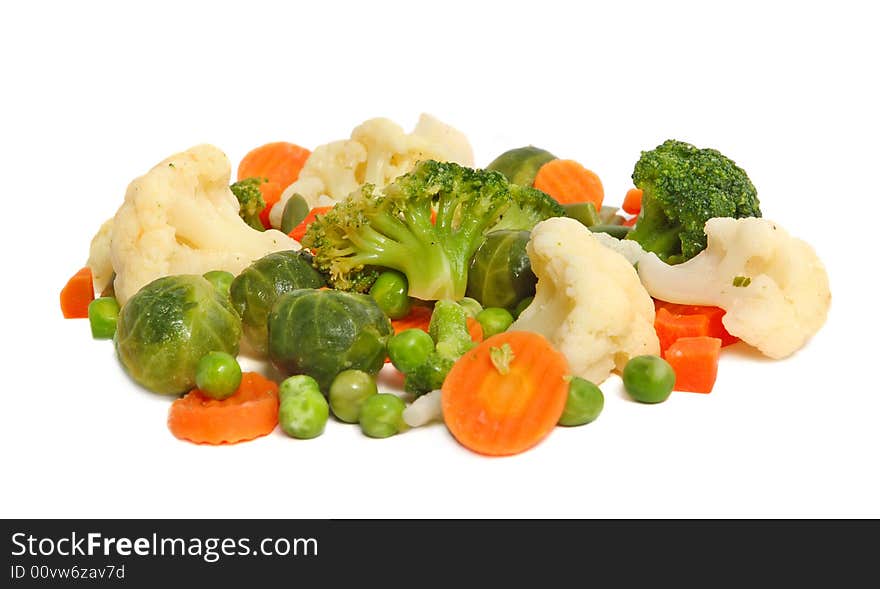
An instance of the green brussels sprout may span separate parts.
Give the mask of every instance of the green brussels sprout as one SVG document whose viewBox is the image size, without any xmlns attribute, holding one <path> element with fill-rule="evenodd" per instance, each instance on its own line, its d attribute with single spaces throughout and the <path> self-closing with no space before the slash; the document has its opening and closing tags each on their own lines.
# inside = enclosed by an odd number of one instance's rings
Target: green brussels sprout
<svg viewBox="0 0 880 589">
<path fill-rule="evenodd" d="M 268 354 L 273 364 L 285 375 L 305 374 L 314 378 L 326 396 L 333 380 L 343 370 L 356 368 L 374 376 L 384 365 L 387 341 L 393 333 L 391 322 L 372 297 L 368 295 L 332 290 L 300 289 L 283 295 L 275 302 L 268 316 Z"/>
<path fill-rule="evenodd" d="M 196 386 L 196 374 L 199 360 L 209 352 L 225 352 L 233 356 L 237 356 L 241 334 L 241 322 L 229 300 L 204 277 L 196 275 L 177 275 L 160 278 L 146 285 L 125 303 L 119 314 L 115 340 L 117 353 L 124 367 L 135 381 L 152 391 L 164 394 L 181 394 Z"/>
<path fill-rule="evenodd" d="M 235 278 L 230 287 L 230 297 L 234 307 L 242 319 L 242 328 L 246 340 L 257 353 L 264 356 L 267 354 L 268 337 L 267 332 L 267 318 L 272 306 L 279 296 L 303 288 L 318 288 L 325 285 L 324 278 L 311 266 L 311 256 L 306 252 L 283 251 L 267 255 L 255 261 Z"/>
<path fill-rule="evenodd" d="M 523 298 L 534 295 L 537 279 L 533 272 L 525 249 L 531 234 L 527 231 L 502 230 L 489 233 L 483 243 L 474 254 L 468 274 L 467 295 L 479 301 L 485 307 L 496 307 L 511 309 Z"/>
<path fill-rule="evenodd" d="M 532 186 L 538 171 L 542 165 L 557 158 L 549 152 L 534 146 L 530 145 L 524 147 L 511 149 L 500 155 L 488 165 L 486 169 L 498 171 L 505 175 L 510 182 L 524 186 Z"/>
</svg>

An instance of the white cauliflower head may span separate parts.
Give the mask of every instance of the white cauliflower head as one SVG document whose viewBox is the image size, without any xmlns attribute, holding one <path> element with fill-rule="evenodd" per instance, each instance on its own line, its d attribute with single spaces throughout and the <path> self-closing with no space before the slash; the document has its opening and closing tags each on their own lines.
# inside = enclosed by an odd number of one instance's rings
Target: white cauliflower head
<svg viewBox="0 0 880 589">
<path fill-rule="evenodd" d="M 573 374 L 598 384 L 604 381 L 613 370 L 622 370 L 627 361 L 634 356 L 659 353 L 659 342 L 654 329 L 654 306 L 651 298 L 642 286 L 634 267 L 626 258 L 602 245 L 595 235 L 579 222 L 569 218 L 551 218 L 533 227 L 527 249 L 532 269 L 538 279 L 535 298 L 509 329 L 537 332 L 545 336 L 567 359 Z"/>
<path fill-rule="evenodd" d="M 825 322 L 831 299 L 828 277 L 823 265 L 813 249 L 805 242 L 790 235 L 776 223 L 763 218 L 712 218 L 706 224 L 707 248 L 692 259 L 674 266 L 667 265 L 651 253 L 639 260 L 638 273 L 646 289 L 656 298 L 676 303 L 719 306 L 727 311 L 722 320 L 728 332 L 755 347 L 770 358 L 783 358 L 797 351 Z"/>
<path fill-rule="evenodd" d="M 366 182 L 382 187 L 399 176 L 410 171 L 418 161 L 428 159 L 453 162 L 468 166 L 473 166 L 473 153 L 467 138 L 459 131 L 429 115 L 423 114 L 413 132 L 407 135 L 397 123 L 385 118 L 374 118 L 363 123 L 352 131 L 350 139 L 332 142 L 317 147 L 308 158 L 296 181 L 285 189 L 278 203 L 271 209 L 269 218 L 273 227 L 280 228 L 284 207 L 292 194 L 301 194 L 311 207 L 332 205 L 346 197 Z"/>
<path fill-rule="evenodd" d="M 114 289 L 116 298 L 122 305 L 144 285 L 159 277 L 175 274 L 201 274 L 213 270 L 223 270 L 237 274 L 253 261 L 271 252 L 301 248 L 297 242 L 279 231 L 260 232 L 248 226 L 238 215 L 239 203 L 229 188 L 230 163 L 225 154 L 214 146 L 201 145 L 167 158 L 129 185 L 123 203 L 112 220 L 104 224 L 92 241 L 88 264 L 95 276 L 96 287 L 103 288 L 115 272 Z"/>
</svg>

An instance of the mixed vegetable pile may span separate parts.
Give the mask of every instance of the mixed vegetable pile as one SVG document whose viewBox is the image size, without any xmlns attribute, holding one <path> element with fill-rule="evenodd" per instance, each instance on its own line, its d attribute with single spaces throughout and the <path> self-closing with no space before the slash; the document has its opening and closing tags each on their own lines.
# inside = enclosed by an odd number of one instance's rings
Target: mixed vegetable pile
<svg viewBox="0 0 880 589">
<path fill-rule="evenodd" d="M 600 177 L 582 165 L 531 145 L 509 150 L 479 169 L 465 135 L 425 114 L 411 134 L 387 119 L 373 119 L 356 127 L 349 138 L 309 150 L 286 141 L 262 145 L 244 156 L 232 183 L 230 162 L 218 148 L 203 144 L 166 159 L 129 185 L 123 204 L 92 240 L 88 264 L 70 279 L 60 294 L 63 316 L 88 318 L 94 339 L 113 339 L 120 363 L 136 382 L 153 392 L 176 397 L 169 408 L 168 427 L 177 438 L 208 444 L 236 443 L 266 435 L 277 427 L 294 439 L 320 437 L 329 418 L 359 425 L 365 435 L 380 439 L 439 420 L 463 446 L 484 455 L 511 455 L 532 448 L 556 427 L 588 424 L 601 414 L 605 401 L 599 385 L 616 372 L 633 401 L 663 403 L 673 391 L 712 392 L 723 347 L 742 341 L 772 358 L 785 358 L 799 349 L 824 325 L 831 298 L 826 270 L 811 247 L 762 217 L 757 192 L 744 170 L 718 151 L 671 139 L 639 156 L 621 207 L 607 205 Z M 403 391 L 381 392 L 376 376 L 388 363 L 402 375 Z M 281 378 L 241 370 L 240 355 L 270 361 Z"/>
</svg>

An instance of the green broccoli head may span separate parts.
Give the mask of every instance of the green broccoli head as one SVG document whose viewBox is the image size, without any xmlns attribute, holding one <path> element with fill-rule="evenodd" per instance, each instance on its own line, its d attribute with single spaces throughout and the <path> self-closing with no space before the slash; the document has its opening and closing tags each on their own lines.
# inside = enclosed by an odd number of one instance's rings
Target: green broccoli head
<svg viewBox="0 0 880 589">
<path fill-rule="evenodd" d="M 643 190 L 642 209 L 634 229 L 626 237 L 638 241 L 644 249 L 655 253 L 665 262 L 675 264 L 691 258 L 707 247 L 704 225 L 708 219 L 718 217 L 761 217 L 756 190 L 745 171 L 716 149 L 700 149 L 682 141 L 668 140 L 654 150 L 642 152 L 632 175 L 635 186 Z"/>
<path fill-rule="evenodd" d="M 405 375 L 404 386 L 406 391 L 416 395 L 420 395 L 441 388 L 446 376 L 457 359 L 476 345 L 471 338 L 467 325 L 467 311 L 459 304 L 451 300 L 438 300 L 434 306 L 428 331 L 435 344 L 435 348 L 424 361 Z"/>
<path fill-rule="evenodd" d="M 406 374 L 404 382 L 404 390 L 409 393 L 418 396 L 425 394 L 431 391 L 441 389 L 443 382 L 454 364 L 454 360 L 444 356 L 435 351 L 429 354 L 426 360 L 410 372 Z"/>
<path fill-rule="evenodd" d="M 435 342 L 435 350 L 441 355 L 454 360 L 472 348 L 474 344 L 467 327 L 467 312 L 464 307 L 454 301 L 448 300 L 438 300 L 435 305 L 429 325 L 429 334 Z"/>
<path fill-rule="evenodd" d="M 302 241 L 304 246 L 313 250 L 317 267 L 329 275 L 332 286 L 345 290 L 367 290 L 375 278 L 375 268 L 389 268 L 405 273 L 409 286 L 409 295 L 423 300 L 460 299 L 465 295 L 469 262 L 487 233 L 497 228 L 531 229 L 537 222 L 550 217 L 565 215 L 562 207 L 546 194 L 532 189 L 524 189 L 511 184 L 498 172 L 471 169 L 452 163 L 427 160 L 382 189 L 367 184 L 312 223 Z"/>
<path fill-rule="evenodd" d="M 239 215 L 249 226 L 260 231 L 266 230 L 260 219 L 260 214 L 266 206 L 265 201 L 259 188 L 260 184 L 266 182 L 265 178 L 252 177 L 241 180 L 231 185 L 230 189 L 240 203 Z"/>
</svg>

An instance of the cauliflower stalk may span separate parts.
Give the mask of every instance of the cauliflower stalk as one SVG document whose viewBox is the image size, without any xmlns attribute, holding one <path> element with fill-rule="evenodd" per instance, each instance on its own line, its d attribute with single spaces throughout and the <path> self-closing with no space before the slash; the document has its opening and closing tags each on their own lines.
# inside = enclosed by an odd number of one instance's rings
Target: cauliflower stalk
<svg viewBox="0 0 880 589">
<path fill-rule="evenodd" d="M 719 306 L 727 311 L 722 320 L 728 332 L 760 350 L 766 356 L 777 359 L 789 356 L 803 346 L 825 323 L 831 299 L 828 277 L 823 265 L 813 249 L 805 242 L 790 235 L 777 224 L 762 218 L 712 218 L 704 225 L 708 240 L 707 249 L 688 261 L 674 266 L 667 265 L 654 254 L 647 254 L 638 261 L 638 274 L 649 293 L 656 298 L 676 303 Z"/>
<path fill-rule="evenodd" d="M 271 209 L 269 217 L 272 226 L 280 229 L 284 207 L 293 194 L 300 194 L 311 207 L 332 205 L 343 199 L 366 183 L 382 187 L 401 175 L 411 171 L 418 161 L 429 159 L 454 162 L 469 167 L 473 165 L 473 153 L 467 138 L 459 131 L 426 114 L 422 114 L 413 132 L 407 135 L 397 123 L 385 118 L 374 118 L 363 123 L 352 131 L 350 139 L 332 142 L 317 147 L 307 160 L 296 181 L 284 190 L 279 203 Z"/>
<path fill-rule="evenodd" d="M 103 225 L 92 241 L 87 265 L 92 269 L 96 290 L 103 291 L 112 279 L 116 298 L 123 304 L 142 287 L 160 277 L 178 274 L 201 274 L 213 270 L 223 270 L 237 274 L 256 259 L 274 251 L 299 249 L 299 243 L 278 231 L 258 231 L 248 226 L 239 216 L 239 204 L 229 187 L 231 164 L 222 151 L 211 145 L 200 145 L 166 159 L 129 185 L 123 203 L 114 217 Z"/>
<path fill-rule="evenodd" d="M 520 315 L 509 329 L 541 333 L 567 358 L 572 374 L 599 385 L 615 370 L 622 370 L 628 360 L 634 356 L 659 353 L 659 342 L 653 327 L 654 309 L 652 299 L 644 289 L 634 268 L 622 255 L 607 248 L 584 226 L 572 218 L 552 218 L 535 225 L 527 249 L 532 269 L 538 279 L 534 300 Z"/>
</svg>

